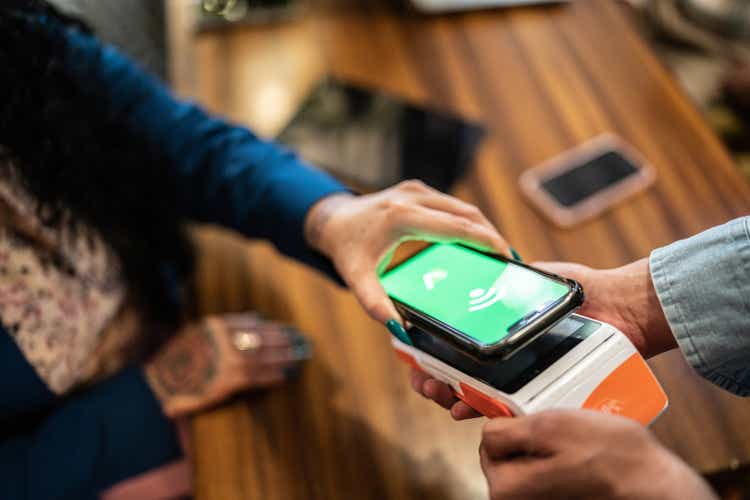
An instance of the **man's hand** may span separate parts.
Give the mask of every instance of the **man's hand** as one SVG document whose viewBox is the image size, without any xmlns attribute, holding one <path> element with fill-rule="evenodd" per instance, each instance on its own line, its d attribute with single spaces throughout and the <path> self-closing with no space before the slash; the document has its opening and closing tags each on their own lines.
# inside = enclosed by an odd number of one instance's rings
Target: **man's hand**
<svg viewBox="0 0 750 500">
<path fill-rule="evenodd" d="M 308 243 L 332 260 L 338 272 L 371 317 L 383 323 L 400 317 L 379 282 L 378 273 L 384 269 L 398 245 L 407 240 L 464 242 L 480 248 L 507 255 L 509 250 L 508 245 L 482 213 L 474 206 L 430 188 L 421 182 L 412 180 L 403 182 L 383 191 L 364 196 L 334 195 L 323 199 L 312 207 L 306 219 L 305 232 Z"/>
<path fill-rule="evenodd" d="M 594 269 L 578 264 L 562 262 L 542 262 L 531 264 L 542 269 L 566 277 L 574 279 L 582 285 L 587 299 L 577 312 L 613 325 L 627 336 L 644 357 L 650 357 L 676 347 L 676 343 L 662 309 L 651 279 L 648 257 L 618 268 L 608 269 Z"/>
<path fill-rule="evenodd" d="M 489 485 L 490 498 L 500 500 L 525 499 L 639 499 L 680 500 L 715 499 L 716 497 L 702 478 L 670 452 L 661 446 L 647 430 L 635 422 L 627 419 L 583 410 L 545 412 L 526 417 L 494 419 L 485 425 L 480 450 L 481 464 Z"/>
</svg>

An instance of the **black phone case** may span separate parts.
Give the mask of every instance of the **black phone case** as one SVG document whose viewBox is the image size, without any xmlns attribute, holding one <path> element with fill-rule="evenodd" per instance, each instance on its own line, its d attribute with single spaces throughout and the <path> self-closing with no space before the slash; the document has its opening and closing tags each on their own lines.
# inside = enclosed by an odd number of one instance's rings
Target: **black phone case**
<svg viewBox="0 0 750 500">
<path fill-rule="evenodd" d="M 568 316 L 581 306 L 585 298 L 583 288 L 577 281 L 559 276 L 533 267 L 521 262 L 509 259 L 503 256 L 478 250 L 461 244 L 474 251 L 502 261 L 518 265 L 554 280 L 565 284 L 570 287 L 570 291 L 562 301 L 550 310 L 542 313 L 540 317 L 533 321 L 522 324 L 515 331 L 499 342 L 491 345 L 482 345 L 475 342 L 469 337 L 460 331 L 441 321 L 417 310 L 398 300 L 391 297 L 392 301 L 403 318 L 414 325 L 430 333 L 438 335 L 459 346 L 480 358 L 497 357 L 506 358 L 511 356 L 514 352 L 530 342 L 551 328 L 560 321 Z M 410 259 L 406 260 L 393 268 L 394 269 Z"/>
</svg>

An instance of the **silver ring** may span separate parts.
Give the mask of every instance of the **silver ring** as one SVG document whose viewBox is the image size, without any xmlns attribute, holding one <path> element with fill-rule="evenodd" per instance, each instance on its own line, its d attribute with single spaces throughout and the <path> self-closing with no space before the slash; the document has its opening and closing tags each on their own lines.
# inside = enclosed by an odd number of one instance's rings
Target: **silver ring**
<svg viewBox="0 0 750 500">
<path fill-rule="evenodd" d="M 257 333 L 251 331 L 243 330 L 234 333 L 232 340 L 234 347 L 239 351 L 245 353 L 254 351 L 260 348 L 262 341 L 261 336 Z"/>
</svg>

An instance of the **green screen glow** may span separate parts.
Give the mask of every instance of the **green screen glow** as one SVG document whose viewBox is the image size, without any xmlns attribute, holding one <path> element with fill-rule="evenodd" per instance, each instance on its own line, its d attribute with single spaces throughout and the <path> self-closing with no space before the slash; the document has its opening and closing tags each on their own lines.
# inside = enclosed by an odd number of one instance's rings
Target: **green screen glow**
<svg viewBox="0 0 750 500">
<path fill-rule="evenodd" d="M 509 264 L 460 246 L 449 244 L 436 244 L 419 253 L 381 277 L 382 284 L 390 296 L 458 330 L 482 344 L 494 344 L 508 335 L 508 328 L 533 311 L 541 310 L 563 298 L 569 291 L 567 286 L 517 265 Z"/>
</svg>

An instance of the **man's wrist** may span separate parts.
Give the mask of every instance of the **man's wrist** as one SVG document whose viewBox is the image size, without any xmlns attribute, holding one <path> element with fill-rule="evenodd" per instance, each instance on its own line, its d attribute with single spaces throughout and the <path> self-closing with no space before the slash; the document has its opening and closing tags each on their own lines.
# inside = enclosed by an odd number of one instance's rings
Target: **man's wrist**
<svg viewBox="0 0 750 500">
<path fill-rule="evenodd" d="M 620 288 L 610 291 L 620 297 L 618 301 L 624 319 L 637 327 L 636 329 L 641 338 L 632 340 L 638 345 L 640 351 L 647 357 L 653 356 L 676 347 L 676 343 L 671 331 L 652 281 L 648 258 L 644 258 L 614 270 L 621 278 L 617 287 Z"/>
</svg>

